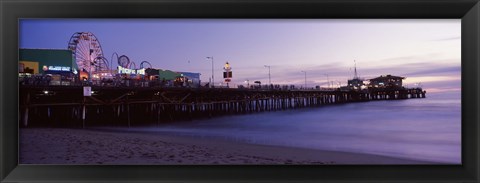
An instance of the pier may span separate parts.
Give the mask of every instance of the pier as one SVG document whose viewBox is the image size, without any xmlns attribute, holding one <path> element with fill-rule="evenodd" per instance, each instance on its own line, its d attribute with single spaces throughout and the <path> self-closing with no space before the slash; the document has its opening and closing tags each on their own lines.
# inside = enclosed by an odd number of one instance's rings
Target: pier
<svg viewBox="0 0 480 183">
<path fill-rule="evenodd" d="M 121 126 L 154 125 L 168 122 L 210 118 L 218 116 L 254 113 L 259 112 L 284 110 L 309 107 L 314 107 L 345 103 L 381 100 L 393 100 L 417 98 L 425 98 L 425 92 L 420 88 L 408 89 L 404 88 L 392 89 L 379 89 L 366 91 L 316 90 L 259 90 L 224 88 L 117 88 L 92 86 L 92 96 L 83 96 L 83 86 L 20 86 L 19 99 L 20 103 L 20 126 L 83 127 L 100 125 Z"/>
</svg>

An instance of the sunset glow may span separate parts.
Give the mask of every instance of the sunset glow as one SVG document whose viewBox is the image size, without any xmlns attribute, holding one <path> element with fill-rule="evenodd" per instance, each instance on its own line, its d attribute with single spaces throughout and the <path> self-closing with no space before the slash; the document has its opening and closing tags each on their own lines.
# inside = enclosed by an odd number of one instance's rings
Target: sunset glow
<svg viewBox="0 0 480 183">
<path fill-rule="evenodd" d="M 106 57 L 110 59 L 111 55 L 115 52 L 121 55 L 126 55 L 136 63 L 146 59 L 156 68 L 200 73 L 202 82 L 208 82 L 211 75 L 211 62 L 205 57 L 214 56 L 215 83 L 220 85 L 223 64 L 228 61 L 232 67 L 233 76 L 231 86 L 244 85 L 246 80 L 268 83 L 268 71 L 263 65 L 271 65 L 271 79 L 273 84 L 288 84 L 301 85 L 305 82 L 302 70 L 307 72 L 307 87 L 327 86 L 327 74 L 331 83 L 345 85 L 348 79 L 353 78 L 354 59 L 360 76 L 367 79 L 387 74 L 406 76 L 406 84 L 421 83 L 426 90 L 434 89 L 441 92 L 445 88 L 459 88 L 461 68 L 460 20 L 330 20 L 326 19 L 310 20 L 274 20 L 182 19 L 143 19 L 133 20 L 111 19 L 77 19 L 73 20 L 51 19 L 26 19 L 20 21 L 20 48 L 45 48 L 66 49 L 68 40 L 73 33 L 80 31 L 92 32 L 98 37 Z"/>
</svg>

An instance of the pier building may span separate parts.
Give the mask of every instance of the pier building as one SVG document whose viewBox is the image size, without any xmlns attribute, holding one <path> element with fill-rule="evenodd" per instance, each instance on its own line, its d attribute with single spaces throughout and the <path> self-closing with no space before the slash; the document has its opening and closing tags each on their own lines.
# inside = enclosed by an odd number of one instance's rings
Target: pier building
<svg viewBox="0 0 480 183">
<path fill-rule="evenodd" d="M 200 79 L 200 73 L 188 72 L 178 72 L 183 79 L 186 85 L 189 86 L 199 87 L 200 85 L 201 80 Z"/>
<path fill-rule="evenodd" d="M 48 82 L 47 85 L 72 85 L 75 79 L 75 76 L 78 72 L 74 57 L 72 57 L 72 50 L 52 49 L 29 49 L 23 48 L 19 50 L 19 80 L 24 83 L 33 84 L 31 83 L 39 82 L 37 78 L 42 78 L 42 82 Z"/>
<path fill-rule="evenodd" d="M 45 74 L 43 73 L 58 71 L 71 72 L 77 68 L 74 59 L 70 50 L 54 49 L 19 49 L 19 73 L 24 73 L 27 71 L 32 74 Z"/>
<path fill-rule="evenodd" d="M 356 65 L 356 61 L 353 62 L 355 62 L 354 69 L 354 75 L 353 79 L 348 80 L 347 83 L 347 89 L 350 90 L 361 90 L 365 88 L 364 79 L 360 78 L 358 75 Z"/>
<path fill-rule="evenodd" d="M 381 76 L 368 80 L 370 81 L 369 88 L 399 88 L 403 87 L 402 81 L 406 78 L 404 77 L 399 76 L 395 76 L 388 74 L 390 75 L 381 75 Z"/>
</svg>

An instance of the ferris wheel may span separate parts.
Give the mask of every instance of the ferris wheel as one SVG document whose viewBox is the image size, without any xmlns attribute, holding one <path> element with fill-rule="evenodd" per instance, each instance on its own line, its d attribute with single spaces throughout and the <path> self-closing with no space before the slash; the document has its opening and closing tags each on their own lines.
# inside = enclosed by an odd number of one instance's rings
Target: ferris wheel
<svg viewBox="0 0 480 183">
<path fill-rule="evenodd" d="M 83 71 L 92 72 L 106 70 L 108 69 L 108 63 L 106 63 L 104 58 L 102 49 L 100 43 L 94 34 L 90 32 L 75 32 L 71 37 L 68 44 L 68 49 L 72 51 L 73 57 L 75 58 L 77 66 L 80 71 L 85 70 Z"/>
</svg>

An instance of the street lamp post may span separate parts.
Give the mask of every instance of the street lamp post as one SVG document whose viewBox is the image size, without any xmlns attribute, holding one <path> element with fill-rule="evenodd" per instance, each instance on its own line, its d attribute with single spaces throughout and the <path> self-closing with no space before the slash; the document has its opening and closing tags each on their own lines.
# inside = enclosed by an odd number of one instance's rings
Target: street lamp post
<svg viewBox="0 0 480 183">
<path fill-rule="evenodd" d="M 327 74 L 323 74 L 326 75 L 327 79 L 327 87 L 330 88 L 330 86 L 329 75 Z"/>
<path fill-rule="evenodd" d="M 305 75 L 305 84 L 304 88 L 307 89 L 307 75 L 306 71 L 300 71 L 303 72 Z"/>
<path fill-rule="evenodd" d="M 270 67 L 269 65 L 264 65 L 265 68 L 268 68 L 269 72 L 269 84 L 271 84 L 271 80 Z"/>
<path fill-rule="evenodd" d="M 214 85 L 214 82 L 215 84 L 214 79 L 214 63 L 213 56 L 209 57 L 206 57 L 206 58 L 211 60 L 212 64 L 212 79 L 211 86 L 213 89 Z"/>
</svg>

